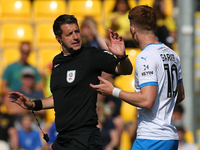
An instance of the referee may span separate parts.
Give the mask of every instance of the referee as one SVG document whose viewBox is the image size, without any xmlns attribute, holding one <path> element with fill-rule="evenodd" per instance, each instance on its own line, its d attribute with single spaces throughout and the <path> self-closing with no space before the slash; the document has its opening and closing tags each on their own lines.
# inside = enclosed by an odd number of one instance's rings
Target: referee
<svg viewBox="0 0 200 150">
<path fill-rule="evenodd" d="M 122 74 L 127 75 L 132 73 L 132 66 L 125 52 L 124 40 L 116 33 L 109 29 L 111 43 L 106 41 L 107 46 L 111 52 L 104 50 L 97 49 L 93 47 L 83 47 L 79 27 L 76 18 L 72 15 L 61 15 L 54 21 L 53 28 L 54 33 L 57 40 L 61 45 L 62 49 L 61 53 L 54 57 L 52 70 L 50 88 L 53 96 L 40 100 L 34 100 L 33 102 L 27 97 L 17 92 L 10 92 L 9 96 L 12 102 L 16 103 L 22 107 L 29 110 L 35 110 L 35 111 L 43 109 L 54 108 L 55 112 L 55 122 L 58 135 L 56 140 L 52 146 L 53 150 L 102 150 L 102 145 L 99 129 L 95 126 L 98 124 L 98 120 L 96 110 L 97 93 L 90 87 L 90 83 L 96 84 L 100 83 L 97 77 L 101 75 L 102 71 L 112 74 Z"/>
</svg>

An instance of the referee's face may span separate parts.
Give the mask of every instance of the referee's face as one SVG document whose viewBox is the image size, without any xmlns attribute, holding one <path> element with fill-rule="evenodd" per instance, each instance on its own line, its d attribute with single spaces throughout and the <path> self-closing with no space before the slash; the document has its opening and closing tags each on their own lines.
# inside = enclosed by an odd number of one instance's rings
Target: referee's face
<svg viewBox="0 0 200 150">
<path fill-rule="evenodd" d="M 69 52 L 75 50 L 79 50 L 81 48 L 82 42 L 80 31 L 80 30 L 77 24 L 73 23 L 74 24 L 65 24 L 61 25 L 61 28 L 63 32 L 61 36 L 60 42 L 61 44 L 64 48 L 65 49 Z"/>
</svg>

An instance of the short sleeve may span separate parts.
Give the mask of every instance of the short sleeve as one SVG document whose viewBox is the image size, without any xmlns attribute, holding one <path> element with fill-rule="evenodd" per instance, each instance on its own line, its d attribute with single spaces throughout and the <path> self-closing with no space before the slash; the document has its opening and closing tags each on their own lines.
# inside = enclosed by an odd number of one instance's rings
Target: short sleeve
<svg viewBox="0 0 200 150">
<path fill-rule="evenodd" d="M 156 72 L 157 72 L 157 63 L 154 57 L 153 59 L 152 56 L 148 55 L 145 55 L 145 53 L 143 54 L 141 56 L 141 54 L 137 56 L 135 69 L 137 76 L 138 80 L 139 88 L 141 88 L 145 86 L 152 85 L 158 85 Z"/>
<path fill-rule="evenodd" d="M 113 54 L 106 50 L 98 49 L 93 49 L 95 50 L 90 50 L 92 51 L 91 54 L 92 56 L 90 57 L 91 63 L 92 68 L 95 70 L 98 69 L 96 70 L 102 71 L 113 74 L 115 73 L 115 69 L 118 63 L 118 61 Z"/>
</svg>

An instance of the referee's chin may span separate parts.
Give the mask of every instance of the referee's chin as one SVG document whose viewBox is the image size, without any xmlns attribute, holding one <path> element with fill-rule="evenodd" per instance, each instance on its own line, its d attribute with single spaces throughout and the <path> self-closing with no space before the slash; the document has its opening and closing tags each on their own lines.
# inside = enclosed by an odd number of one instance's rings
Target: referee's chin
<svg viewBox="0 0 200 150">
<path fill-rule="evenodd" d="M 73 51 L 77 51 L 77 50 L 81 49 L 81 45 L 79 46 L 74 46 L 70 48 L 69 47 L 69 52 Z"/>
<path fill-rule="evenodd" d="M 81 48 L 81 45 L 79 48 L 78 46 L 76 47 L 67 48 L 67 53 L 72 54 Z"/>
<path fill-rule="evenodd" d="M 80 40 L 79 42 L 71 44 L 71 48 L 69 49 L 77 50 L 81 49 L 82 43 Z"/>
</svg>

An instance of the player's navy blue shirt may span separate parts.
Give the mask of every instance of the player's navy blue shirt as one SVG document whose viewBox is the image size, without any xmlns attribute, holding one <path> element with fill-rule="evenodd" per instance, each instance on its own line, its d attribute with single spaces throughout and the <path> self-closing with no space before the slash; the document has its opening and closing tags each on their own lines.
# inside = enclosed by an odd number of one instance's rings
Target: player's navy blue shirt
<svg viewBox="0 0 200 150">
<path fill-rule="evenodd" d="M 62 52 L 56 56 L 53 61 L 53 65 L 51 79 L 51 83 L 50 85 L 54 100 L 55 120 L 56 128 L 58 132 L 66 132 L 75 130 L 83 127 L 90 126 L 97 126 L 96 102 L 97 98 L 97 94 L 89 85 L 90 83 L 95 84 L 99 84 L 98 76 L 100 76 L 102 71 L 109 73 L 114 74 L 116 65 L 118 64 L 118 60 L 111 54 L 105 50 L 100 50 L 93 47 L 83 47 L 71 55 L 64 56 Z"/>
</svg>

